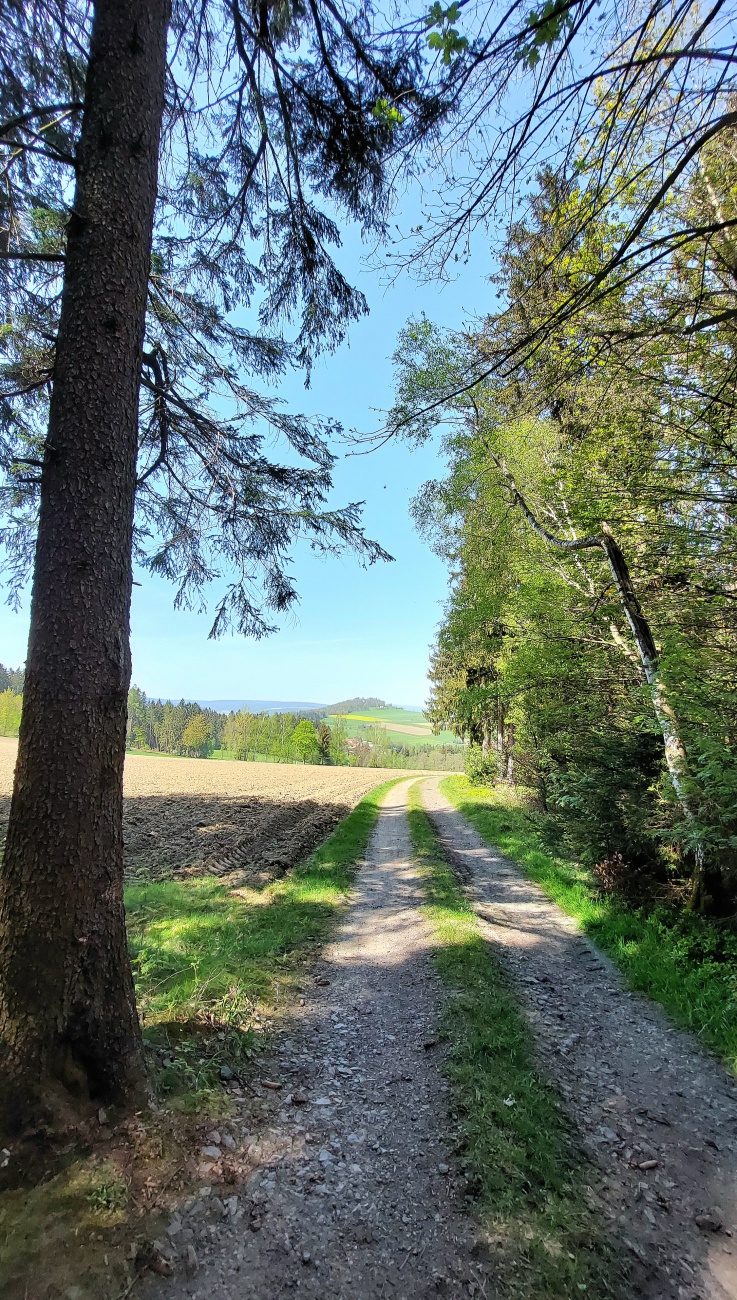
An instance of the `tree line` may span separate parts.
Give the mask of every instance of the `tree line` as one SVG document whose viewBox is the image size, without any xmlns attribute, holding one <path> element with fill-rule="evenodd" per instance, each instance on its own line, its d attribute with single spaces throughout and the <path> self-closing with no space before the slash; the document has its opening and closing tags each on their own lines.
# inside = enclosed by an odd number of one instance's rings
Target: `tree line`
<svg viewBox="0 0 737 1300">
<path fill-rule="evenodd" d="M 453 746 L 408 746 L 391 742 L 385 729 L 377 726 L 367 728 L 365 738 L 349 741 L 343 719 L 337 715 L 330 726 L 323 711 L 255 713 L 244 710 L 225 713 L 201 707 L 198 703 L 149 700 L 139 688 L 133 687 L 129 693 L 128 716 L 128 745 L 130 749 L 202 757 L 221 756 L 244 761 L 301 762 L 368 767 L 431 768 L 458 770 L 460 750 Z M 369 707 L 367 699 L 357 697 L 343 705 Z M 3 697 L 0 693 L 0 721 Z M 379 700 L 373 707 L 384 706 Z"/>
<path fill-rule="evenodd" d="M 23 668 L 15 669 L 7 668 L 0 663 L 0 736 L 9 737 L 16 737 L 19 732 L 22 708 L 22 694 L 25 674 Z"/>
<path fill-rule="evenodd" d="M 398 353 L 399 399 L 394 419 L 421 442 L 442 420 L 449 473 L 420 492 L 414 508 L 419 527 L 454 570 L 451 592 L 433 656 L 430 718 L 472 740 L 471 767 L 475 779 L 518 781 L 534 790 L 541 806 L 551 812 L 565 846 L 623 894 L 667 896 L 702 911 L 731 914 L 737 905 L 737 447 L 733 436 L 737 403 L 737 244 L 733 233 L 711 229 L 717 214 L 737 227 L 737 134 L 733 126 L 701 153 L 699 165 L 671 196 L 683 227 L 705 231 L 697 247 L 666 253 L 656 268 L 630 275 L 585 314 L 559 322 L 554 314 L 609 257 L 630 214 L 604 210 L 581 227 L 582 182 L 547 170 L 539 178 L 524 215 L 511 227 L 496 279 L 504 307 L 458 337 L 423 319 L 408 323 Z M 500 354 L 518 359 L 468 386 L 463 379 Z M 713 312 L 709 330 L 693 329 L 696 299 Z M 545 325 L 546 345 L 527 355 L 522 340 Z M 634 178 L 629 203 L 639 201 Z"/>
</svg>

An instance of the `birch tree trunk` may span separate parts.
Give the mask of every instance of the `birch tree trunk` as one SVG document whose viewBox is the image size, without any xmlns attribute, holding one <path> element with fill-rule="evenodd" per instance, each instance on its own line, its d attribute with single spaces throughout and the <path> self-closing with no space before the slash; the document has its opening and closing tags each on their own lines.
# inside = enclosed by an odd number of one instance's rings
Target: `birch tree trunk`
<svg viewBox="0 0 737 1300">
<path fill-rule="evenodd" d="M 642 610 L 622 551 L 607 523 L 602 521 L 600 534 L 583 538 L 563 539 L 550 532 L 537 518 L 520 491 L 506 464 L 486 445 L 504 480 L 513 504 L 519 507 L 533 530 L 547 542 L 559 549 L 571 552 L 596 548 L 604 551 L 621 604 L 634 638 L 657 721 L 663 738 L 664 756 L 674 790 L 686 820 L 695 833 L 696 846 L 694 855 L 695 865 L 693 876 L 691 906 L 698 911 L 720 911 L 732 904 L 718 863 L 708 860 L 697 838 L 698 820 L 690 785 L 691 772 L 676 713 L 670 701 L 668 691 L 660 670 L 658 653 L 649 623 Z"/>
<path fill-rule="evenodd" d="M 130 669 L 129 630 L 132 531 L 136 472 L 138 397 L 163 106 L 169 0 L 95 0 L 72 219 L 69 224 L 64 285 L 49 426 L 43 466 L 28 659 L 18 759 L 0 891 L 0 1121 L 7 1132 L 30 1122 L 58 1123 L 92 1101 L 119 1101 L 143 1088 L 145 1075 L 123 912 L 122 782 Z"/>
<path fill-rule="evenodd" d="M 655 714 L 663 737 L 664 755 L 673 787 L 687 822 L 696 832 L 698 826 L 696 809 L 689 786 L 690 770 L 686 750 L 681 737 L 677 715 L 671 704 L 667 688 L 659 669 L 658 654 L 649 624 L 642 611 L 622 552 L 607 524 L 602 523 L 602 544 L 622 606 L 632 631 Z M 696 843 L 691 904 L 695 911 L 720 911 L 728 902 L 722 874 L 718 865 L 708 862 L 702 846 Z"/>
</svg>

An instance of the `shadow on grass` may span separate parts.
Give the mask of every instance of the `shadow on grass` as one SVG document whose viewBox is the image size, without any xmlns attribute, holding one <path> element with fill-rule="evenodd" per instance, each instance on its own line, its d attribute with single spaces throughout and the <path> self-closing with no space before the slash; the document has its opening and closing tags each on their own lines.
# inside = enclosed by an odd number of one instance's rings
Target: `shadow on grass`
<svg viewBox="0 0 737 1300">
<path fill-rule="evenodd" d="M 672 907 L 659 906 L 629 909 L 613 898 L 600 895 L 590 874 L 573 862 L 552 856 L 542 845 L 538 817 L 528 815 L 512 791 L 475 789 L 462 776 L 444 780 L 440 788 L 485 840 L 518 863 L 561 909 L 577 919 L 582 929 L 619 966 L 631 988 L 659 1002 L 679 1026 L 689 1029 L 737 1072 L 737 935 L 719 924 Z"/>
<path fill-rule="evenodd" d="M 137 882 L 126 890 L 129 935 L 140 1010 L 154 1084 L 167 1103 L 119 1124 L 101 1122 L 44 1173 L 44 1177 L 0 1194 L 0 1292 L 10 1300 L 48 1300 L 68 1294 L 71 1282 L 85 1296 L 114 1300 L 129 1292 L 138 1266 L 129 1249 L 164 1235 L 172 1198 L 183 1197 L 190 1186 L 188 1157 L 199 1147 L 208 1115 L 226 1116 L 231 1106 L 222 1078 L 236 1078 L 257 1057 L 274 1014 L 289 1009 L 290 998 L 313 952 L 326 936 L 346 897 L 378 816 L 382 796 L 392 781 L 368 794 L 319 849 L 292 872 L 264 887 L 235 887 L 204 875 L 180 880 Z"/>
</svg>

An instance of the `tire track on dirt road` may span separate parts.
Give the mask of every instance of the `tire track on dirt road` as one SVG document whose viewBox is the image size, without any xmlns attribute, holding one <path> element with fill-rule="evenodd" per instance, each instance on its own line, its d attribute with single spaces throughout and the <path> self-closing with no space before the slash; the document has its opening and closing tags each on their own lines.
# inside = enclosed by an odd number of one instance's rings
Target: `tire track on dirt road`
<svg viewBox="0 0 737 1300">
<path fill-rule="evenodd" d="M 443 995 L 431 958 L 431 930 L 419 911 L 424 898 L 410 845 L 405 810 L 407 791 L 414 777 L 393 787 L 386 797 L 346 913 L 321 962 L 315 986 L 270 1067 L 283 1087 L 267 1132 L 246 1132 L 237 1115 L 210 1135 L 209 1158 L 228 1148 L 244 1152 L 255 1167 L 245 1186 L 216 1197 L 207 1188 L 180 1207 L 169 1226 L 172 1254 L 180 1257 L 176 1282 L 144 1281 L 143 1294 L 150 1298 L 197 1297 L 201 1300 L 269 1300 L 292 1293 L 314 1300 L 411 1300 L 440 1295 L 494 1297 L 484 1272 L 480 1231 L 463 1208 L 464 1181 L 454 1174 L 445 1144 L 448 1127 L 446 1090 L 433 1033 Z M 188 1261 L 193 1275 L 182 1277 Z"/>
<path fill-rule="evenodd" d="M 507 967 L 521 995 L 529 1017 L 542 1070 L 559 1091 L 587 1151 L 603 1172 L 598 1192 L 602 1214 L 640 1262 L 636 1293 L 652 1300 L 737 1300 L 737 1085 L 717 1061 L 707 1056 L 690 1036 L 674 1027 L 656 1004 L 627 990 L 619 973 L 554 903 L 511 862 L 489 846 L 439 791 L 439 778 L 423 783 L 424 805 L 443 847 L 462 875 L 484 934 Z"/>
</svg>

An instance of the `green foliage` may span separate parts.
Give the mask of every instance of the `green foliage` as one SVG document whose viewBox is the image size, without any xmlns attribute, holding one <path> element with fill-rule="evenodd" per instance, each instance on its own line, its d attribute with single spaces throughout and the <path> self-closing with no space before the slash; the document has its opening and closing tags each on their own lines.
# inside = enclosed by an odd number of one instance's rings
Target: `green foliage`
<svg viewBox="0 0 737 1300">
<path fill-rule="evenodd" d="M 134 686 L 129 690 L 128 705 L 128 745 L 134 748 L 155 750 L 173 753 L 194 753 L 200 756 L 208 756 L 212 747 L 222 744 L 227 717 L 211 709 L 203 710 L 199 704 L 182 700 L 179 704 L 148 700 L 144 692 Z"/>
<path fill-rule="evenodd" d="M 316 731 L 316 740 L 321 762 L 329 762 L 331 757 L 331 752 L 334 742 L 332 730 L 326 722 L 322 721 L 319 725 Z"/>
<path fill-rule="evenodd" d="M 403 115 L 396 105 L 391 103 L 385 97 L 379 97 L 376 102 L 372 111 L 373 116 L 389 127 L 397 127 L 402 125 L 404 119 Z"/>
<path fill-rule="evenodd" d="M 25 670 L 22 668 L 17 669 L 7 668 L 0 664 L 0 691 L 11 690 L 18 695 L 22 695 L 24 686 L 25 674 Z"/>
<path fill-rule="evenodd" d="M 291 737 L 291 742 L 299 758 L 304 762 L 315 759 L 320 752 L 314 724 L 308 719 L 302 719 L 297 725 Z"/>
<path fill-rule="evenodd" d="M 415 786 L 410 792 L 409 813 L 411 839 L 422 870 L 428 917 L 433 929 L 436 967 L 450 995 L 441 1023 L 449 1048 L 446 1068 L 454 1108 L 461 1120 L 463 1137 L 457 1149 L 469 1172 L 479 1211 L 494 1229 L 502 1295 L 533 1300 L 584 1293 L 603 1297 L 619 1294 L 622 1280 L 596 1218 L 582 1195 L 588 1172 L 576 1152 L 569 1124 L 549 1086 L 539 1073 L 527 1017 L 492 950 L 483 940 L 471 907 L 433 834 Z"/>
<path fill-rule="evenodd" d="M 468 39 L 460 34 L 452 25 L 460 16 L 460 5 L 454 2 L 446 9 L 436 0 L 425 18 L 426 26 L 432 29 L 427 38 L 428 48 L 442 52 L 442 60 L 445 65 L 450 65 L 453 59 L 468 48 Z"/>
<path fill-rule="evenodd" d="M 531 70 L 540 60 L 542 48 L 553 44 L 573 29 L 572 11 L 575 3 L 565 3 L 565 0 L 548 0 L 539 11 L 533 10 L 529 13 L 525 29 L 519 39 L 520 43 L 516 56 L 518 61 Z"/>
<path fill-rule="evenodd" d="M 491 751 L 484 752 L 480 745 L 470 745 L 466 751 L 465 758 L 465 772 L 471 784 L 485 786 L 494 783 L 498 775 L 498 762 L 496 754 Z"/>
<path fill-rule="evenodd" d="M 211 729 L 205 713 L 199 712 L 188 721 L 182 733 L 182 747 L 186 752 L 203 758 L 209 750 L 211 741 Z"/>
<path fill-rule="evenodd" d="M 563 842 L 584 865 L 593 867 L 619 854 L 628 865 L 634 880 L 638 873 L 655 874 L 664 880 L 664 863 L 659 862 L 656 820 L 652 792 L 662 770 L 662 740 L 653 730 L 613 729 L 581 737 L 581 746 L 563 770 L 552 770 L 549 780 L 548 801 L 559 826 Z"/>
<path fill-rule="evenodd" d="M 716 329 L 707 343 L 660 338 L 658 320 L 682 321 L 695 295 L 704 293 L 716 312 L 723 272 L 716 248 L 703 249 L 698 284 L 689 258 L 667 257 L 645 281 L 621 282 L 618 293 L 592 303 L 584 319 L 561 319 L 548 343 L 518 357 L 514 350 L 604 264 L 621 231 L 617 208 L 592 219 L 582 188 L 568 178 L 543 172 L 524 218 L 510 228 L 496 279 L 505 308 L 459 336 L 442 331 L 425 319 L 409 321 L 397 350 L 398 390 L 392 425 L 412 442 L 423 443 L 441 421 L 448 474 L 422 488 L 413 508 L 420 532 L 450 565 L 454 578 L 431 669 L 431 719 L 482 745 L 494 738 L 519 781 L 534 788 L 542 807 L 553 809 L 569 850 L 611 877 L 610 866 L 625 863 L 639 892 L 646 876 L 685 899 L 684 880 L 693 881 L 695 902 L 730 909 L 737 895 L 737 774 L 734 727 L 737 705 L 737 606 L 727 576 L 737 562 L 737 523 L 733 503 L 734 456 L 730 433 L 737 383 L 729 325 Z M 580 546 L 606 531 L 618 541 L 655 648 L 648 685 L 629 619 L 602 548 Z M 737 171 L 722 147 L 704 159 L 705 178 L 687 181 L 677 201 L 691 214 L 717 206 L 730 213 Z M 717 885 L 699 893 L 698 863 L 703 857 Z M 488 357 L 500 353 L 510 360 L 495 370 Z M 675 786 L 672 755 L 677 748 L 680 778 Z M 666 765 L 665 736 L 676 740 Z"/>
<path fill-rule="evenodd" d="M 0 691 L 0 735 L 10 737 L 18 735 L 22 709 L 22 695 L 14 693 L 11 688 Z"/>
<path fill-rule="evenodd" d="M 213 635 L 231 626 L 248 635 L 264 636 L 297 598 L 287 559 L 300 538 L 325 555 L 352 549 L 363 564 L 390 557 L 362 533 L 359 505 L 328 505 L 335 457 L 330 449 L 337 423 L 285 411 L 272 395 L 280 376 L 293 367 L 308 371 L 317 355 L 338 345 L 368 307 L 363 293 L 349 284 L 333 258 L 341 239 L 340 217 L 382 235 L 404 159 L 444 112 L 444 97 L 426 82 L 420 48 L 425 33 L 389 23 L 374 6 L 269 4 L 257 22 L 221 0 L 197 0 L 194 6 L 171 5 L 168 75 L 170 91 L 164 121 L 140 380 L 138 466 L 134 543 L 136 564 L 174 583 L 176 605 L 198 604 L 217 577 L 228 577 L 214 610 Z M 5 123 L 0 158 L 7 184 L 0 195 L 0 225 L 10 240 L 0 262 L 3 329 L 0 335 L 0 503 L 5 519 L 0 536 L 14 590 L 25 581 L 32 562 L 64 270 L 88 67 L 93 6 L 40 1 L 32 6 L 11 4 L 0 25 L 0 119 Z M 275 460 L 266 454 L 276 438 L 281 448 Z"/>
<path fill-rule="evenodd" d="M 124 1210 L 128 1203 L 128 1188 L 119 1170 L 113 1164 L 106 1164 L 95 1170 L 86 1197 L 88 1205 L 94 1210 L 100 1212 L 112 1212 Z"/>
<path fill-rule="evenodd" d="M 659 1001 L 675 1022 L 694 1033 L 737 1073 L 737 934 L 722 924 L 670 906 L 625 907 L 616 897 L 603 896 L 592 873 L 565 855 L 550 850 L 550 842 L 556 840 L 556 828 L 549 817 L 531 811 L 512 790 L 480 791 L 472 789 L 463 777 L 446 778 L 442 790 L 488 842 L 516 861 L 566 913 L 570 914 L 619 967 L 632 988 Z"/>
</svg>

